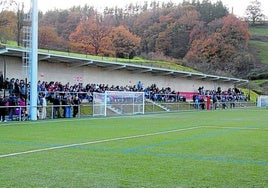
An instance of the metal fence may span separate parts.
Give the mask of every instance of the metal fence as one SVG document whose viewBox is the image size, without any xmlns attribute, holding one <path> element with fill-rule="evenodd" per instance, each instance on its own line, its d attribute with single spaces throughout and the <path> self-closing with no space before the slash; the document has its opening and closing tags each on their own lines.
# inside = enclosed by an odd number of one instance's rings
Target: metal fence
<svg viewBox="0 0 268 188">
<path fill-rule="evenodd" d="M 237 101 L 233 103 L 228 102 L 224 103 L 223 102 L 211 103 L 209 107 L 207 106 L 206 102 L 197 104 L 193 102 L 162 102 L 146 101 L 145 106 L 145 114 L 152 113 L 176 112 L 183 111 L 192 111 L 215 110 L 227 110 L 241 108 L 239 109 L 256 107 L 256 103 L 254 102 Z M 80 118 L 93 117 L 93 103 L 83 103 L 80 105 L 49 105 L 45 107 L 37 106 L 37 111 L 38 119 L 47 119 L 70 118 Z M 29 110 L 29 106 L 1 106 L 0 111 L 4 111 L 6 121 L 23 121 L 28 120 L 31 114 L 28 114 Z M 121 113 L 110 113 L 110 116 L 115 116 L 126 115 Z"/>
</svg>

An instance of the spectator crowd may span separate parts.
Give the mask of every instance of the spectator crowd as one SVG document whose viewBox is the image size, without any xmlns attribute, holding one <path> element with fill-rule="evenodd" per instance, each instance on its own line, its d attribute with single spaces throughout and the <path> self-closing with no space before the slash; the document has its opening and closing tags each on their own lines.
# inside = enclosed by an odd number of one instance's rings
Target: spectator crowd
<svg viewBox="0 0 268 188">
<path fill-rule="evenodd" d="M 43 119 L 47 118 L 46 111 L 47 104 L 53 104 L 53 117 L 76 117 L 78 113 L 78 106 L 84 101 L 89 102 L 93 101 L 93 92 L 103 93 L 106 91 L 123 91 L 144 92 L 147 99 L 157 102 L 165 102 L 186 101 L 185 96 L 180 96 L 179 92 L 173 90 L 169 87 L 163 88 L 159 88 L 155 83 L 145 88 L 140 80 L 135 86 L 133 85 L 119 86 L 104 84 L 87 84 L 79 83 L 72 85 L 68 82 L 64 84 L 57 81 L 52 81 L 48 82 L 44 81 L 38 81 L 37 89 L 38 93 L 38 106 L 40 106 L 38 112 L 38 118 Z M 3 80 L 3 75 L 1 80 L 0 76 L 0 90 L 5 93 L 0 95 L 0 115 L 2 121 L 6 121 L 5 116 L 6 111 L 9 119 L 9 120 L 13 120 L 13 115 L 23 115 L 25 118 L 28 114 L 26 108 L 26 104 L 28 104 L 30 99 L 28 94 L 30 91 L 30 83 L 28 83 L 24 80 L 15 79 L 15 78 Z M 211 90 L 204 90 L 204 87 L 200 87 L 197 94 L 193 95 L 193 101 L 195 108 L 204 109 L 206 105 L 208 110 L 210 108 L 207 102 L 205 106 L 205 101 L 212 100 L 215 110 L 220 102 L 223 106 L 229 100 L 233 108 L 236 100 L 247 100 L 241 91 L 236 88 L 230 89 L 227 91 L 221 91 L 220 86 L 217 91 Z M 60 115 L 60 108 L 63 107 L 64 112 Z M 20 106 L 19 110 L 16 106 Z"/>
<path fill-rule="evenodd" d="M 216 109 L 220 107 L 220 105 L 222 109 L 230 108 L 234 108 L 237 101 L 246 101 L 250 100 L 249 96 L 244 95 L 244 93 L 237 88 L 230 88 L 226 91 L 222 91 L 221 87 L 218 87 L 217 90 L 205 90 L 203 86 L 198 88 L 198 93 L 195 95 L 193 95 L 193 99 L 194 107 L 197 109 L 205 109 L 205 107 L 209 110 L 213 108 Z"/>
</svg>

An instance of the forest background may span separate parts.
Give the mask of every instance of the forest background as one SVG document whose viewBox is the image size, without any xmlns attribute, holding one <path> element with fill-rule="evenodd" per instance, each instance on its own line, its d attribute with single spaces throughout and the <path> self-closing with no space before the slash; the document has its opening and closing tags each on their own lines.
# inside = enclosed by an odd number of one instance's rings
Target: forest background
<svg viewBox="0 0 268 188">
<path fill-rule="evenodd" d="M 143 5 L 128 4 L 125 8 L 113 7 L 107 7 L 101 12 L 91 6 L 86 5 L 82 6 L 75 6 L 69 9 L 56 9 L 45 12 L 39 12 L 39 48 L 92 55 L 132 59 L 138 57 L 153 60 L 160 60 L 170 62 L 192 68 L 202 73 L 256 80 L 268 78 L 268 69 L 265 60 L 258 58 L 258 50 L 255 45 L 249 45 L 251 40 L 264 42 L 268 42 L 268 36 L 253 36 L 251 31 L 255 28 L 267 28 L 265 17 L 261 11 L 261 4 L 257 0 L 253 0 L 248 6 L 245 11 L 246 15 L 244 18 L 239 18 L 232 14 L 224 5 L 221 1 L 212 4 L 209 0 L 198 1 L 192 0 L 177 4 L 171 2 L 165 3 L 161 3 L 154 1 L 149 4 L 145 1 Z M 1 44 L 11 40 L 16 41 L 18 46 L 24 46 L 23 41 L 22 30 L 26 13 L 23 6 L 18 6 L 17 11 L 9 11 L 4 8 L 8 5 L 14 5 L 14 1 L 10 0 L 1 0 L 0 5 L 0 36 Z M 267 82 L 262 82 L 263 86 Z"/>
</svg>

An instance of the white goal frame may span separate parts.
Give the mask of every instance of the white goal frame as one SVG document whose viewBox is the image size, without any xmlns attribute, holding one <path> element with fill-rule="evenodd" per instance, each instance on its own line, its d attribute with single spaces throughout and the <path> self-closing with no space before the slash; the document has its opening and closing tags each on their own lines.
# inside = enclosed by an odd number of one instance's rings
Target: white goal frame
<svg viewBox="0 0 268 188">
<path fill-rule="evenodd" d="M 268 96 L 266 95 L 262 95 L 258 97 L 257 102 L 257 106 L 260 107 L 268 107 Z"/>
<path fill-rule="evenodd" d="M 105 93 L 100 93 L 94 92 L 93 95 L 93 116 L 98 116 L 127 115 L 144 114 L 145 106 L 145 96 L 144 92 L 140 92 L 118 91 L 105 91 Z"/>
</svg>

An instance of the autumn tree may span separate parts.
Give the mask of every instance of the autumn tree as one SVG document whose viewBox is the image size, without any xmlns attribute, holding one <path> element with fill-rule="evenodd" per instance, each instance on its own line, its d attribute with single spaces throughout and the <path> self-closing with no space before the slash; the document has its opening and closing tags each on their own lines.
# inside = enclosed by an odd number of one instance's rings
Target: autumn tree
<svg viewBox="0 0 268 188">
<path fill-rule="evenodd" d="M 75 31 L 71 34 L 69 38 L 71 43 L 72 43 L 72 46 L 78 47 L 80 50 L 83 49 L 83 52 L 96 55 L 99 55 L 103 53 L 105 48 L 111 41 L 109 40 L 110 28 L 105 26 L 99 21 L 97 17 L 92 17 L 86 20 L 82 20 L 77 27 Z"/>
<path fill-rule="evenodd" d="M 164 31 L 159 33 L 156 43 L 156 50 L 162 52 L 165 56 L 169 56 L 175 58 L 183 58 L 186 54 L 188 50 L 189 38 L 190 32 L 195 25 L 199 22 L 199 18 L 200 14 L 197 12 L 193 6 L 185 5 L 187 6 L 183 6 L 179 8 L 181 9 L 176 9 L 176 11 L 180 12 L 180 15 L 175 15 L 177 14 L 173 11 L 164 18 L 160 19 L 160 23 L 164 22 L 165 23 L 169 23 Z"/>
<path fill-rule="evenodd" d="M 1 42 L 6 42 L 6 40 L 16 40 L 17 32 L 17 18 L 14 12 L 10 11 L 2 11 L 0 14 L 0 18 L 3 22 L 2 21 L 3 25 L 0 25 L 0 38 Z"/>
<path fill-rule="evenodd" d="M 123 26 L 119 26 L 112 29 L 111 36 L 111 40 L 117 57 L 124 58 L 132 58 L 136 55 L 138 48 L 139 50 L 141 40 L 139 37 L 131 33 L 127 28 Z"/>
<path fill-rule="evenodd" d="M 248 25 L 246 22 L 242 21 L 231 14 L 230 14 L 222 19 L 223 26 L 221 29 L 221 34 L 223 37 L 225 42 L 233 46 L 237 49 L 243 49 L 247 48 L 249 39 L 250 39 L 250 33 L 248 29 Z"/>
<path fill-rule="evenodd" d="M 133 25 L 129 27 L 134 31 L 134 33 L 140 37 L 141 37 L 141 51 L 145 53 L 155 52 L 156 39 L 157 39 L 159 33 L 165 30 L 164 26 L 162 29 L 159 23 L 159 17 L 161 14 L 161 10 L 157 9 L 153 9 L 155 10 L 148 10 L 139 14 L 136 19 Z"/>
<path fill-rule="evenodd" d="M 13 39 L 14 41 L 14 35 L 16 32 L 16 26 L 14 25 L 16 22 L 16 17 L 13 16 L 15 16 L 12 11 L 8 11 L 10 7 L 12 7 L 16 5 L 16 4 L 15 0 L 0 0 L 0 38 L 1 42 L 5 41 L 8 39 Z"/>
<path fill-rule="evenodd" d="M 87 5 L 86 5 L 82 7 L 78 6 L 74 6 L 69 9 L 65 10 L 62 10 L 56 9 L 48 11 L 44 14 L 40 14 L 39 17 L 39 25 L 42 26 L 47 26 L 54 27 L 56 30 L 58 36 L 63 40 L 68 41 L 69 39 L 70 34 L 74 32 L 81 20 L 85 20 L 92 16 L 97 14 L 93 7 L 91 7 Z"/>
<path fill-rule="evenodd" d="M 247 24 L 231 14 L 221 19 L 215 20 L 208 24 L 208 28 L 205 28 L 205 24 L 201 25 L 197 25 L 198 28 L 194 28 L 191 33 L 191 47 L 187 54 L 185 58 L 190 62 L 192 66 L 198 69 L 198 70 L 205 71 L 212 74 L 217 74 L 231 76 L 237 76 L 236 74 L 242 70 L 249 71 L 250 56 L 247 53 L 247 47 L 250 36 Z"/>
<path fill-rule="evenodd" d="M 246 19 L 252 23 L 253 26 L 254 24 L 255 26 L 256 22 L 262 21 L 264 17 L 264 14 L 262 13 L 261 6 L 261 2 L 257 0 L 253 0 L 253 2 L 252 0 L 248 6 L 247 5 L 246 12 Z"/>
<path fill-rule="evenodd" d="M 41 28 L 40 26 L 38 33 L 39 33 L 38 36 L 39 47 L 45 49 L 55 49 L 55 47 L 59 45 L 59 41 L 60 41 L 55 30 L 55 28 L 48 26 L 42 26 Z"/>
<path fill-rule="evenodd" d="M 53 10 L 39 15 L 40 37 L 40 46 L 52 48 L 59 47 L 77 52 L 98 55 L 104 55 L 131 58 L 137 53 L 149 58 L 167 57 L 180 58 L 185 58 L 190 65 L 204 72 L 210 71 L 214 74 L 224 74 L 224 71 L 230 74 L 234 74 L 239 69 L 246 69 L 246 65 L 250 58 L 247 54 L 247 43 L 249 38 L 247 25 L 232 15 L 228 15 L 228 10 L 220 0 L 213 4 L 208 0 L 194 0 L 190 2 L 186 0 L 179 4 L 175 4 L 171 2 L 161 4 L 157 1 L 145 2 L 144 5 L 134 4 L 131 3 L 124 8 L 105 8 L 103 13 L 98 13 L 94 8 L 87 5 L 80 7 L 75 6 L 67 10 Z M 58 42 L 53 44 L 53 40 Z"/>
</svg>

